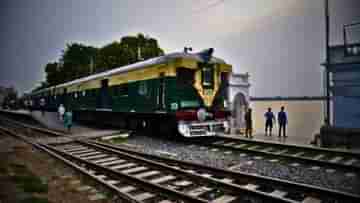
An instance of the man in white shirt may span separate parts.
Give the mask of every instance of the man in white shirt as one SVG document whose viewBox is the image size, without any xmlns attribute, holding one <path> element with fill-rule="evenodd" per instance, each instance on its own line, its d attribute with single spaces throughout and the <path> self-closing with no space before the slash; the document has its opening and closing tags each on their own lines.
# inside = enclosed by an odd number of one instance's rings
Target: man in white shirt
<svg viewBox="0 0 360 203">
<path fill-rule="evenodd" d="M 62 105 L 64 104 L 60 104 L 59 109 L 58 107 L 59 119 L 61 121 L 63 121 L 65 111 L 65 107 Z"/>
</svg>

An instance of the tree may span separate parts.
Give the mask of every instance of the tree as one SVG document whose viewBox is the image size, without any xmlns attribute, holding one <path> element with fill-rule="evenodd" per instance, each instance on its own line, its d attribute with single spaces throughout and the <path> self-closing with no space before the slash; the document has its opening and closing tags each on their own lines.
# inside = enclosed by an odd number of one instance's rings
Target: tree
<svg viewBox="0 0 360 203">
<path fill-rule="evenodd" d="M 51 62 L 45 65 L 46 79 L 46 85 L 52 86 L 56 85 L 79 78 L 87 76 L 96 72 L 100 72 L 151 58 L 163 55 L 164 51 L 160 48 L 156 39 L 145 36 L 141 33 L 136 36 L 126 36 L 121 38 L 120 42 L 115 41 L 102 47 L 99 49 L 95 47 L 89 46 L 79 43 L 73 43 L 67 44 L 65 50 L 62 51 L 62 55 L 58 62 Z"/>
<path fill-rule="evenodd" d="M 164 51 L 159 47 L 157 40 L 148 36 L 145 37 L 144 35 L 140 33 L 136 36 L 127 36 L 122 38 L 120 44 L 125 50 L 126 53 L 128 53 L 127 56 L 130 63 L 136 62 L 143 59 L 143 60 L 164 55 Z M 141 56 L 141 58 L 139 58 L 139 57 L 139 52 Z"/>
<path fill-rule="evenodd" d="M 163 55 L 164 51 L 160 48 L 156 39 L 148 37 L 146 37 L 142 34 L 138 34 L 137 36 L 126 36 L 121 38 L 120 42 L 113 42 L 99 49 L 96 59 L 96 66 L 97 72 L 99 72 L 134 63 L 151 58 Z"/>
<path fill-rule="evenodd" d="M 63 81 L 64 81 L 64 78 L 59 66 L 59 63 L 55 62 L 51 63 L 46 64 L 45 68 L 46 76 L 46 82 L 50 85 L 48 86 L 53 86 L 59 84 Z"/>
<path fill-rule="evenodd" d="M 78 78 L 86 76 L 90 74 L 90 66 L 91 62 L 95 57 L 98 50 L 97 48 L 91 46 L 87 46 L 79 43 L 71 43 L 73 44 L 68 44 L 67 43 L 66 48 L 63 52 L 62 57 L 60 60 L 64 63 L 60 69 L 62 76 L 65 76 L 63 82 L 69 81 Z"/>
<path fill-rule="evenodd" d="M 100 72 L 120 66 L 127 64 L 127 59 L 126 61 L 124 50 L 121 46 L 119 42 L 113 42 L 107 45 L 106 45 L 100 49 L 99 49 L 98 53 L 96 57 L 96 72 Z"/>
</svg>

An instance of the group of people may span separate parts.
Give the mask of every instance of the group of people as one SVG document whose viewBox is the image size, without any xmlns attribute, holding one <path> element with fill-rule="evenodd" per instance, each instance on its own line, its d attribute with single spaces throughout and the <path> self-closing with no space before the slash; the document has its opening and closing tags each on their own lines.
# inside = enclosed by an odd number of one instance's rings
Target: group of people
<svg viewBox="0 0 360 203">
<path fill-rule="evenodd" d="M 66 127 L 69 132 L 71 131 L 72 123 L 72 113 L 70 109 L 68 109 L 66 110 L 63 104 L 60 104 L 58 109 L 59 119 L 60 121 L 64 123 L 65 129 Z"/>
<path fill-rule="evenodd" d="M 286 134 L 286 127 L 288 123 L 287 115 L 285 111 L 285 107 L 283 105 L 278 113 L 278 116 L 279 132 L 278 136 L 281 137 L 281 134 L 283 134 L 283 137 L 287 137 Z M 265 136 L 272 136 L 272 130 L 276 120 L 274 113 L 273 113 L 271 108 L 268 108 L 268 111 L 264 114 L 265 120 Z M 245 121 L 246 125 L 245 134 L 246 137 L 252 137 L 252 109 L 248 108 L 247 112 L 245 114 Z"/>
</svg>

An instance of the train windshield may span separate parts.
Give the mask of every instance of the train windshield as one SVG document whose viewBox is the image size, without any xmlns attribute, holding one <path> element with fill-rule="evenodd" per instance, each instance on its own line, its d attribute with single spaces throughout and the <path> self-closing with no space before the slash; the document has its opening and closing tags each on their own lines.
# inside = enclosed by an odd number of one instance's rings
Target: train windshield
<svg viewBox="0 0 360 203">
<path fill-rule="evenodd" d="M 211 64 L 207 64 L 201 63 L 200 66 L 202 69 L 202 84 L 204 88 L 208 89 L 212 89 L 214 84 L 214 66 Z"/>
</svg>

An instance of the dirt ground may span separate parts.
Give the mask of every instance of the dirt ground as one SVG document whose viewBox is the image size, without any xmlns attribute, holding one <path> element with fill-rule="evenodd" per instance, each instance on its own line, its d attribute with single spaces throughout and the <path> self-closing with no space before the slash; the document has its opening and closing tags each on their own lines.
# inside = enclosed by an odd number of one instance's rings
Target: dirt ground
<svg viewBox="0 0 360 203">
<path fill-rule="evenodd" d="M 66 168 L 61 162 L 54 159 L 42 152 L 21 141 L 6 135 L 0 132 L 0 155 L 1 159 L 0 164 L 0 203 L 23 203 L 27 202 L 38 203 L 70 203 L 75 202 L 80 203 L 99 203 L 118 202 L 109 198 L 102 200 L 89 201 L 89 196 L 94 194 L 89 191 L 85 192 L 81 192 L 76 189 L 85 185 L 82 181 L 80 184 L 73 184 L 79 179 L 72 169 Z"/>
</svg>

